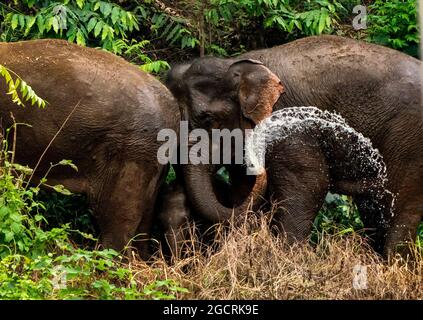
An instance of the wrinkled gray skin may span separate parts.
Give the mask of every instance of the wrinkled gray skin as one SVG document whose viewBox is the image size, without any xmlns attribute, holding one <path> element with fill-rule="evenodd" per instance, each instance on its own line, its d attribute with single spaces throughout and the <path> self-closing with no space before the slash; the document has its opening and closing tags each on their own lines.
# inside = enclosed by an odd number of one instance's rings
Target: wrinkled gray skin
<svg viewBox="0 0 423 320">
<path fill-rule="evenodd" d="M 44 110 L 30 106 L 23 108 L 12 103 L 3 81 L 0 81 L 0 113 L 3 130 L 12 125 L 10 113 L 14 115 L 16 122 L 29 124 L 33 127 L 19 126 L 17 131 L 16 162 L 34 167 L 43 152 L 66 118 L 70 118 L 45 155 L 36 171 L 34 183 L 45 175 L 51 163 L 56 163 L 64 159 L 71 159 L 80 169 L 76 172 L 67 167 L 56 167 L 47 176 L 49 185 L 62 184 L 73 192 L 86 193 L 101 230 L 101 241 L 104 246 L 119 250 L 123 249 L 136 234 L 141 233 L 148 236 L 152 221 L 152 211 L 160 183 L 165 173 L 164 167 L 158 163 L 156 154 L 161 143 L 157 141 L 157 134 L 162 127 L 178 130 L 180 117 L 177 103 L 170 92 L 159 81 L 120 58 L 105 51 L 82 47 L 59 40 L 36 40 L 13 43 L 0 43 L 0 63 L 14 71 L 32 87 L 38 95 L 49 103 Z M 140 241 L 140 255 L 147 256 L 146 241 Z"/>
<path fill-rule="evenodd" d="M 226 60 L 211 58 L 197 60 L 191 66 L 183 65 L 174 68 L 168 75 L 167 84 L 179 101 L 183 119 L 189 120 L 190 129 L 206 128 L 210 133 L 212 129 L 233 129 L 237 128 L 246 129 L 252 128 L 260 121 L 271 114 L 273 106 L 284 89 L 279 79 L 267 68 L 259 62 L 249 59 L 242 59 Z M 186 183 L 186 191 L 195 210 L 212 223 L 229 219 L 232 215 L 232 209 L 220 201 L 214 190 L 217 187 L 213 178 L 218 167 L 211 165 L 185 165 L 182 170 Z M 266 189 L 266 177 L 265 173 L 256 177 L 250 176 L 243 179 L 234 179 L 234 187 L 238 184 L 247 186 L 246 190 L 237 192 L 240 196 L 235 199 L 239 212 L 245 212 L 253 198 L 259 199 Z M 235 171 L 246 170 L 234 166 Z"/>
<path fill-rule="evenodd" d="M 340 113 L 351 127 L 371 139 L 373 146 L 379 149 L 387 166 L 388 180 L 387 188 L 396 194 L 394 217 L 387 232 L 383 252 L 387 255 L 398 249 L 397 245 L 416 238 L 416 230 L 423 216 L 423 113 L 421 99 L 420 61 L 397 51 L 384 47 L 335 36 L 321 36 L 301 39 L 281 46 L 247 53 L 236 59 L 258 59 L 281 80 L 285 90 L 272 110 L 295 106 L 315 106 Z M 188 64 L 177 66 L 170 71 L 167 85 L 178 99 L 184 116 L 194 128 L 237 127 L 246 128 L 242 124 L 246 117 L 240 110 L 240 103 L 234 98 L 234 88 L 224 82 L 235 59 L 202 58 Z M 219 221 L 231 215 L 233 206 L 236 215 L 246 208 L 234 201 L 223 207 L 218 190 L 213 189 L 213 176 L 217 168 L 211 165 L 197 166 L 187 166 L 183 169 L 189 197 L 195 209 L 208 220 Z M 283 173 L 291 176 L 281 188 L 285 188 L 285 193 L 295 195 L 295 199 L 281 199 L 315 207 L 312 215 L 309 211 L 291 213 L 294 218 L 289 223 L 294 226 L 302 224 L 307 226 L 306 231 L 296 235 L 299 241 L 309 232 L 314 216 L 324 199 L 323 193 L 317 200 L 312 192 L 293 192 L 303 184 L 302 175 L 288 169 Z M 362 215 L 372 216 L 370 200 L 364 195 L 354 197 Z M 266 86 L 250 86 L 248 94 L 253 97 L 262 93 Z M 246 65 L 238 65 L 238 74 L 246 70 Z M 234 191 L 245 192 L 241 186 L 235 186 Z M 301 155 L 303 151 L 299 147 L 296 154 Z M 258 115 L 252 125 L 261 119 Z M 295 235 L 295 229 L 287 231 Z M 260 112 L 260 105 L 254 112 Z"/>
<path fill-rule="evenodd" d="M 303 113 L 297 112 L 296 119 L 300 119 L 309 110 L 316 110 L 315 117 L 296 124 L 297 128 L 287 125 L 287 119 L 294 109 L 287 108 L 284 116 L 280 111 L 275 113 L 258 127 L 258 132 L 265 125 L 269 139 L 266 150 L 266 168 L 268 176 L 268 192 L 278 205 L 278 209 L 273 212 L 273 217 L 279 228 L 286 233 L 288 241 L 292 243 L 296 239 L 307 239 L 311 230 L 311 225 L 328 192 L 352 195 L 355 199 L 366 198 L 366 211 L 361 212 L 361 218 L 365 227 L 369 229 L 373 247 L 379 252 L 382 252 L 386 230 L 391 221 L 392 195 L 386 188 L 386 167 L 382 157 L 365 138 L 351 128 L 344 122 L 339 120 L 339 116 L 328 113 L 324 113 L 315 108 L 303 108 Z M 298 201 L 299 195 L 307 195 L 303 201 Z M 309 219 L 298 219 L 298 212 Z M 271 128 L 274 120 L 278 123 L 278 127 Z M 283 137 L 276 138 L 283 132 Z"/>
</svg>

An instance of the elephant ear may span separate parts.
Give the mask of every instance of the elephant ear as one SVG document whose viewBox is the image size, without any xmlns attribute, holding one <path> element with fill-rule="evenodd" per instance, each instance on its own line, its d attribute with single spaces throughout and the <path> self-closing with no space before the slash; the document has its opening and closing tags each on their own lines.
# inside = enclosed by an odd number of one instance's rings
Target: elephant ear
<svg viewBox="0 0 423 320">
<path fill-rule="evenodd" d="M 234 63 L 230 66 L 227 73 L 230 78 L 230 80 L 235 86 L 243 115 L 257 124 L 271 114 L 274 105 L 284 91 L 284 88 L 279 78 L 259 61 L 248 59 L 246 60 L 241 60 Z"/>
</svg>

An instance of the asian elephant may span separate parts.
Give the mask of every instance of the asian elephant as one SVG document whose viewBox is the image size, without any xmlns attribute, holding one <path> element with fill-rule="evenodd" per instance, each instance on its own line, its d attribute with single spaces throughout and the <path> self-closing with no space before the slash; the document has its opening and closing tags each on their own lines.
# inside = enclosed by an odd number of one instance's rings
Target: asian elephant
<svg viewBox="0 0 423 320">
<path fill-rule="evenodd" d="M 32 126 L 17 126 L 16 162 L 34 167 L 47 148 L 35 172 L 35 182 L 43 178 L 52 163 L 57 163 L 64 159 L 70 159 L 77 165 L 78 172 L 63 166 L 54 167 L 47 176 L 49 185 L 61 184 L 73 192 L 86 193 L 101 231 L 101 241 L 104 246 L 119 250 L 123 249 L 136 234 L 149 235 L 153 209 L 159 186 L 165 173 L 164 166 L 157 162 L 157 151 L 161 143 L 157 141 L 157 133 L 163 128 L 170 128 L 178 132 L 180 116 L 177 104 L 169 90 L 152 76 L 143 72 L 123 59 L 105 51 L 83 47 L 60 40 L 36 40 L 13 43 L 0 43 L 0 63 L 14 72 L 27 82 L 39 96 L 46 100 L 48 104 L 44 110 L 33 106 L 19 107 L 12 103 L 4 82 L 0 81 L 0 113 L 4 130 L 12 125 L 11 112 L 17 123 L 25 123 Z M 140 241 L 140 254 L 146 256 L 145 241 Z M 57 137 L 52 141 L 57 132 Z"/>
<path fill-rule="evenodd" d="M 421 97 L 420 61 L 397 51 L 385 47 L 336 36 L 317 36 L 305 38 L 273 48 L 249 52 L 236 58 L 224 59 L 208 57 L 174 67 L 169 73 L 167 84 L 178 100 L 183 117 L 189 121 L 192 128 L 246 128 L 253 127 L 275 110 L 297 106 L 315 106 L 323 110 L 334 111 L 341 115 L 351 127 L 370 139 L 374 147 L 380 151 L 387 166 L 387 187 L 395 196 L 394 215 L 386 232 L 383 247 L 385 255 L 391 254 L 397 245 L 415 238 L 417 228 L 423 216 L 423 113 Z M 195 209 L 206 218 L 216 221 L 244 211 L 248 202 L 262 194 L 267 185 L 266 177 L 259 175 L 255 182 L 249 177 L 233 179 L 241 182 L 233 186 L 233 193 L 241 193 L 244 200 L 233 199 L 231 203 L 223 203 L 222 197 L 213 185 L 213 176 L 217 169 L 215 165 L 187 165 L 184 169 L 184 176 L 190 200 Z M 315 209 L 311 215 L 309 210 L 302 210 L 301 206 L 295 208 L 289 224 L 282 228 L 300 241 L 310 232 L 314 216 L 324 199 L 323 193 L 318 197 L 310 190 L 298 193 L 293 192 L 296 203 L 314 203 Z M 372 214 L 371 199 L 364 193 L 355 197 L 360 213 L 369 218 Z M 287 173 L 292 186 L 306 185 L 302 172 L 293 170 Z M 318 160 L 320 155 L 304 151 L 299 146 L 294 153 L 294 159 L 303 156 L 303 162 Z M 246 192 L 242 186 L 246 178 L 252 192 Z M 289 161 L 288 153 L 285 158 L 277 161 Z M 291 142 L 299 143 L 300 139 Z M 300 223 L 302 231 L 298 231 Z"/>
<path fill-rule="evenodd" d="M 188 236 L 186 228 L 191 216 L 186 194 L 182 184 L 177 181 L 175 182 L 164 186 L 160 191 L 157 207 L 157 215 L 161 226 L 164 231 L 164 238 L 170 251 L 171 256 L 176 257 L 181 257 L 183 244 L 184 241 Z"/>
<path fill-rule="evenodd" d="M 379 253 L 383 248 L 383 240 L 392 218 L 394 200 L 393 195 L 386 187 L 387 179 L 386 166 L 379 151 L 373 147 L 371 141 L 355 130 L 338 114 L 313 107 L 292 107 L 276 111 L 257 125 L 254 130 L 247 138 L 245 146 L 245 161 L 250 170 L 260 171 L 266 168 L 269 193 L 278 203 L 273 215 L 277 227 L 286 233 L 288 239 L 291 243 L 296 239 L 306 239 L 310 233 L 311 224 L 316 216 L 328 192 L 353 195 L 356 199 L 365 195 L 367 200 L 366 209 L 361 216 L 366 228 L 371 228 L 370 233 L 373 246 Z M 299 219 L 299 212 L 303 213 Z"/>
</svg>

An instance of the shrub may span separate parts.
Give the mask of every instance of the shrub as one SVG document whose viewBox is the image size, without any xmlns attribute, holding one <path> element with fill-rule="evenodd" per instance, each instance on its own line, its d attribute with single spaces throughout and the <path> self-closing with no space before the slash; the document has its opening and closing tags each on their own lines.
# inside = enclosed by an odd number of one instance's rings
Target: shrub
<svg viewBox="0 0 423 320">
<path fill-rule="evenodd" d="M 418 56 L 419 32 L 417 24 L 417 5 L 416 0 L 393 0 L 389 1 L 377 0 L 370 6 L 369 24 L 369 40 L 373 42 L 400 50 L 414 56 Z"/>
<path fill-rule="evenodd" d="M 141 69 L 148 72 L 157 72 L 170 66 L 164 61 L 151 59 L 145 52 L 145 47 L 151 43 L 147 40 L 141 40 L 129 39 L 132 32 L 140 30 L 139 18 L 135 13 L 107 0 L 64 0 L 60 2 L 52 0 L 45 1 L 37 0 L 15 0 L 7 6 L 0 4 L 0 17 L 4 18 L 1 28 L 0 39 L 4 41 L 14 41 L 26 39 L 53 38 L 61 38 L 85 46 L 99 47 L 125 57 L 129 60 L 142 65 Z"/>
</svg>

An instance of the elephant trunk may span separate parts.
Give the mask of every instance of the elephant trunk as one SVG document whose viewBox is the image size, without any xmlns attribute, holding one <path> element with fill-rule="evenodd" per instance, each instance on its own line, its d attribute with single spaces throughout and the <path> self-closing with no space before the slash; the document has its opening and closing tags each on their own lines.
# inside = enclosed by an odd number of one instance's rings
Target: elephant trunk
<svg viewBox="0 0 423 320">
<path fill-rule="evenodd" d="M 240 204 L 233 208 L 229 208 L 221 204 L 217 197 L 213 187 L 212 180 L 214 176 L 215 172 L 214 173 L 215 166 L 211 165 L 190 165 L 185 166 L 184 172 L 184 176 L 187 188 L 188 196 L 195 210 L 204 218 L 214 223 L 222 222 L 229 219 L 233 216 L 236 217 L 243 213 L 247 212 L 251 204 L 253 208 L 259 203 L 266 190 L 267 184 L 267 177 L 265 172 L 257 176 L 253 188 L 249 194 Z"/>
</svg>

